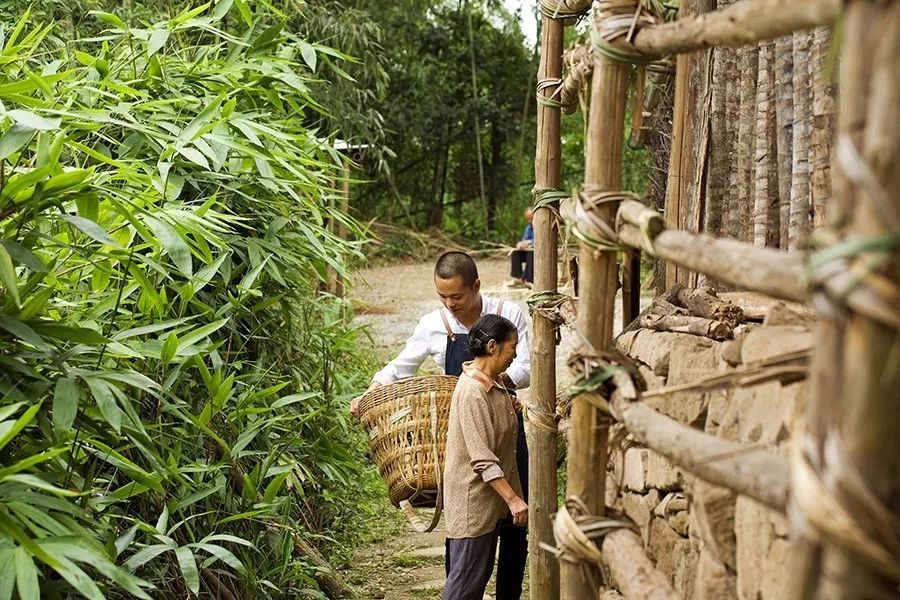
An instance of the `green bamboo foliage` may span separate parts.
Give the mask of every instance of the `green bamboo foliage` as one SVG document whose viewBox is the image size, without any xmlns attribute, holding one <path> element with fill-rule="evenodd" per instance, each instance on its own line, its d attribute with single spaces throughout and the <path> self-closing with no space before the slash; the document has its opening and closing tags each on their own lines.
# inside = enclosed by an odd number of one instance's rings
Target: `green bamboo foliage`
<svg viewBox="0 0 900 600">
<path fill-rule="evenodd" d="M 323 109 L 309 93 L 320 57 L 343 60 L 341 53 L 296 37 L 273 12 L 236 0 L 191 9 L 163 22 L 137 27 L 110 13 L 92 13 L 96 36 L 72 42 L 63 31 L 25 15 L 0 38 L 0 568 L 0 599 L 58 597 L 72 590 L 85 597 L 184 597 L 222 588 L 248 596 L 291 596 L 314 586 L 311 573 L 293 553 L 290 537 L 347 517 L 348 504 L 340 501 L 360 479 L 344 413 L 336 409 L 341 393 L 353 385 L 354 334 L 343 325 L 337 303 L 315 291 L 330 267 L 344 274 L 359 248 L 328 233 L 325 218 L 339 219 L 361 240 L 359 225 L 331 208 L 340 157 L 324 140 L 328 133 L 304 127 Z"/>
</svg>

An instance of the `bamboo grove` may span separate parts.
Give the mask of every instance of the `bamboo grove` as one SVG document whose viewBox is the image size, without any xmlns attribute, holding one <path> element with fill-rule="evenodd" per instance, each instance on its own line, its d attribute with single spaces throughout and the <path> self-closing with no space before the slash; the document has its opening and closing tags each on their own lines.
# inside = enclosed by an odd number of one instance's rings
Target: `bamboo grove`
<svg viewBox="0 0 900 600">
<path fill-rule="evenodd" d="M 311 93 L 318 64 L 346 60 L 337 50 L 309 42 L 285 26 L 287 16 L 261 4 L 227 0 L 171 14 L 148 5 L 141 19 L 126 21 L 110 12 L 79 13 L 80 25 L 21 7 L 0 40 L 0 482 L 0 598 L 186 597 L 200 592 L 222 598 L 317 596 L 335 582 L 317 548 L 354 523 L 364 478 L 344 409 L 346 392 L 359 387 L 355 335 L 343 321 L 340 301 L 318 292 L 330 269 L 344 275 L 359 248 L 330 232 L 329 219 L 363 239 L 359 225 L 335 208 L 343 157 L 329 145 L 328 133 L 308 126 L 327 110 Z"/>
</svg>

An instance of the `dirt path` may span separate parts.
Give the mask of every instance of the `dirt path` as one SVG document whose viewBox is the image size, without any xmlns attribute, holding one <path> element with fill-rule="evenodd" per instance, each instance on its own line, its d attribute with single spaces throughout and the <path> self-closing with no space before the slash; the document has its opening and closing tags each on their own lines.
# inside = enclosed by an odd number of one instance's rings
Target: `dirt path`
<svg viewBox="0 0 900 600">
<path fill-rule="evenodd" d="M 360 598 L 392 600 L 439 599 L 444 579 L 443 553 L 444 535 L 442 524 L 430 534 L 413 533 L 398 512 L 388 507 L 382 521 L 372 526 L 385 529 L 373 538 L 377 541 L 360 549 L 347 577 L 360 591 Z M 351 296 L 356 305 L 356 324 L 368 326 L 379 358 L 386 362 L 398 352 L 422 315 L 438 306 L 438 300 L 431 283 L 433 263 L 429 262 L 378 267 L 358 272 L 353 283 Z M 478 263 L 483 293 L 518 303 L 526 311 L 524 301 L 531 290 L 507 287 L 508 261 L 504 259 L 480 259 Z M 571 381 L 565 361 L 571 349 L 572 334 L 564 329 L 557 353 L 558 388 L 562 389 Z M 430 358 L 423 368 L 424 372 L 439 373 L 437 367 Z M 616 329 L 621 328 L 621 317 L 617 312 Z M 528 389 L 519 393 L 528 400 Z M 490 587 L 486 598 L 492 598 Z"/>
</svg>

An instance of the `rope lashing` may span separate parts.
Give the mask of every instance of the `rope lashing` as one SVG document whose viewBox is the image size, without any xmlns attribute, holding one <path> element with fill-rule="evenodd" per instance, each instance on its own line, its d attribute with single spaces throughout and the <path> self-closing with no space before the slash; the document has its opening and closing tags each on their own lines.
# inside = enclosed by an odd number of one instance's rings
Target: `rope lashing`
<svg viewBox="0 0 900 600">
<path fill-rule="evenodd" d="M 614 61 L 638 65 L 646 65 L 659 59 L 658 55 L 644 54 L 633 47 L 634 36 L 640 28 L 662 22 L 660 9 L 661 3 L 650 0 L 600 0 L 595 15 L 595 24 L 591 31 L 591 43 L 596 52 Z"/>
<path fill-rule="evenodd" d="M 539 291 L 529 295 L 526 301 L 530 314 L 538 314 L 557 325 L 563 325 L 567 324 L 567 320 L 561 312 L 563 306 L 574 303 L 573 297 L 558 292 L 550 291 Z"/>
<path fill-rule="evenodd" d="M 640 533 L 637 525 L 626 516 L 610 509 L 607 516 L 592 515 L 583 501 L 577 496 L 571 496 L 559 510 L 554 518 L 553 529 L 556 546 L 550 546 L 544 543 L 540 544 L 541 548 L 555 555 L 558 560 L 581 566 L 584 572 L 590 579 L 595 588 L 599 587 L 603 580 L 609 580 L 597 568 L 602 568 L 604 564 L 599 542 L 607 535 L 618 530 L 625 529 Z"/>
<path fill-rule="evenodd" d="M 647 389 L 646 383 L 633 362 L 618 352 L 600 352 L 580 332 L 575 331 L 576 339 L 573 351 L 567 360 L 567 365 L 576 379 L 569 388 L 570 395 L 587 401 L 600 411 L 607 421 L 619 420 L 610 402 L 613 379 L 621 374 L 631 379 L 636 390 L 642 391 Z"/>
<path fill-rule="evenodd" d="M 539 0 L 540 9 L 542 14 L 549 18 L 563 21 L 567 24 L 573 24 L 589 10 L 591 5 L 591 0 Z"/>
<path fill-rule="evenodd" d="M 536 404 L 528 402 L 522 402 L 523 412 L 523 418 L 537 428 L 550 433 L 556 434 L 558 430 L 558 423 L 559 417 L 555 412 L 551 412 Z"/>
<path fill-rule="evenodd" d="M 656 250 L 654 246 L 654 240 L 659 231 L 665 228 L 665 222 L 662 216 L 653 209 L 648 206 L 646 199 L 642 199 L 633 194 L 629 194 L 628 200 L 635 200 L 647 207 L 641 211 L 639 215 L 636 223 L 632 222 L 631 224 L 637 227 L 641 236 L 642 245 L 641 249 L 646 251 L 651 255 L 656 256 Z M 622 217 L 622 213 L 617 211 L 616 220 L 616 231 L 620 230 L 625 221 Z"/>
<path fill-rule="evenodd" d="M 568 193 L 555 188 L 532 188 L 533 208 L 536 211 L 540 209 L 547 209 L 552 213 L 553 217 L 552 225 L 557 228 L 564 221 L 559 211 L 558 204 L 559 201 L 571 197 Z"/>
<path fill-rule="evenodd" d="M 897 525 L 898 519 L 878 496 L 865 479 L 859 467 L 852 460 L 836 427 L 831 427 L 823 440 L 817 440 L 810 436 L 792 445 L 793 451 L 791 456 L 793 509 L 788 512 L 795 530 L 810 530 L 817 535 L 847 549 L 857 557 L 894 582 L 900 583 L 900 529 Z M 819 456 L 810 456 L 809 452 L 817 452 Z"/>
<path fill-rule="evenodd" d="M 536 96 L 538 104 L 556 108 L 563 108 L 565 105 L 557 98 L 561 96 L 564 80 L 559 78 L 547 78 L 539 81 L 536 87 Z M 544 90 L 553 89 L 549 95 L 545 95 Z"/>
<path fill-rule="evenodd" d="M 574 208 L 572 234 L 582 242 L 595 249 L 606 251 L 617 251 L 623 248 L 614 229 L 599 213 L 599 207 L 608 204 L 612 204 L 612 215 L 616 212 L 619 203 L 624 200 L 635 200 L 640 201 L 636 195 L 628 192 L 607 191 L 595 186 L 586 186 L 577 196 Z"/>
</svg>

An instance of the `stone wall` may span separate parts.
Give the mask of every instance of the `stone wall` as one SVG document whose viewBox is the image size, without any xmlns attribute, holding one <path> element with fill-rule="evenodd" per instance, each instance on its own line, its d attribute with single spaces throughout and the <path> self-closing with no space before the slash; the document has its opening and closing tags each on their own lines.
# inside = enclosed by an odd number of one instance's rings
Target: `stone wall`
<svg viewBox="0 0 900 600">
<path fill-rule="evenodd" d="M 736 598 L 743 600 L 764 600 L 781 597 L 787 575 L 793 570 L 788 563 L 793 557 L 785 518 L 746 498 L 740 497 L 726 489 L 706 483 L 673 466 L 663 457 L 627 438 L 611 449 L 608 472 L 607 503 L 623 511 L 640 526 L 642 538 L 658 569 L 669 577 L 680 597 L 693 599 Z M 650 389 L 694 382 L 701 377 L 795 350 L 810 348 L 813 338 L 807 316 L 780 303 L 770 307 L 762 324 L 742 325 L 735 339 L 723 343 L 690 334 L 638 330 L 623 334 L 616 341 L 616 347 L 636 361 Z M 785 456 L 804 401 L 806 381 L 783 385 L 777 382 L 705 393 L 689 393 L 647 400 L 655 409 L 690 426 L 730 440 L 767 447 Z"/>
</svg>

